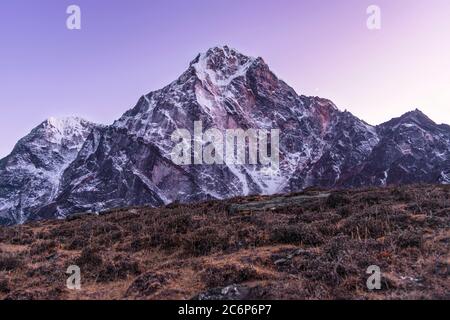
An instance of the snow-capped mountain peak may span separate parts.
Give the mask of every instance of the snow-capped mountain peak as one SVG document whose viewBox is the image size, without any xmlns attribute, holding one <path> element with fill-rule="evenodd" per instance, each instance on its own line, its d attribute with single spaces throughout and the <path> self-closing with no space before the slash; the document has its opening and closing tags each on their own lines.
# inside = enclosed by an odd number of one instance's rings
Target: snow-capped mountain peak
<svg viewBox="0 0 450 320">
<path fill-rule="evenodd" d="M 207 52 L 199 54 L 195 60 L 190 64 L 195 70 L 198 77 L 201 81 L 206 81 L 215 86 L 222 87 L 229 85 L 234 79 L 245 75 L 249 68 L 257 59 L 246 56 L 227 46 L 217 47 L 209 49 Z"/>
<path fill-rule="evenodd" d="M 48 132 L 48 136 L 51 142 L 58 144 L 64 144 L 62 143 L 70 144 L 75 141 L 74 147 L 78 145 L 80 140 L 83 140 L 83 136 L 86 130 L 86 127 L 91 127 L 93 124 L 81 118 L 77 117 L 63 117 L 59 118 L 51 117 L 42 123 L 43 128 Z"/>
<path fill-rule="evenodd" d="M 437 125 L 418 110 L 414 111 L 376 127 L 369 125 L 348 112 L 342 112 L 328 99 L 299 95 L 275 75 L 261 58 L 248 57 L 229 47 L 214 47 L 196 57 L 182 75 L 168 86 L 141 96 L 136 105 L 110 126 L 92 125 L 79 118 L 49 119 L 20 141 L 10 156 L 0 161 L 0 215 L 1 223 L 16 223 L 35 219 L 65 217 L 73 213 L 98 211 L 116 207 L 140 205 L 160 206 L 174 201 L 189 202 L 214 198 L 218 199 L 251 194 L 274 194 L 301 190 L 308 186 L 335 187 L 383 186 L 391 184 L 423 182 L 434 183 L 448 183 L 450 174 L 450 126 Z M 252 164 L 234 165 L 227 164 L 213 165 L 202 164 L 181 166 L 172 162 L 171 155 L 174 145 L 170 135 L 178 128 L 186 129 L 194 137 L 194 121 L 201 121 L 204 130 L 212 128 L 222 131 L 229 129 L 278 129 L 280 133 L 280 153 L 279 170 L 270 170 L 266 167 Z"/>
<path fill-rule="evenodd" d="M 57 130 L 61 133 L 66 133 L 69 131 L 76 130 L 80 131 L 84 128 L 82 127 L 89 122 L 79 117 L 73 116 L 69 116 L 67 117 L 51 117 L 47 119 L 47 120 L 43 122 L 49 127 L 51 127 Z"/>
<path fill-rule="evenodd" d="M 26 221 L 43 203 L 47 203 L 54 199 L 58 193 L 60 180 L 64 171 L 75 159 L 89 134 L 96 125 L 77 117 L 68 117 L 66 118 L 50 118 L 43 122 L 17 143 L 10 155 L 0 160 L 0 223 L 20 223 Z"/>
</svg>

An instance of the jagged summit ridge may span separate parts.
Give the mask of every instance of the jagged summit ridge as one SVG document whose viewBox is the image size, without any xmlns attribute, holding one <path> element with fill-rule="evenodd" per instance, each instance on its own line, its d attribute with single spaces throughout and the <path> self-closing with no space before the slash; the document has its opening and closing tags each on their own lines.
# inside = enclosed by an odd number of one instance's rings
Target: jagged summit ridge
<svg viewBox="0 0 450 320">
<path fill-rule="evenodd" d="M 217 47 L 209 49 L 207 52 L 199 54 L 199 56 L 189 65 L 195 69 L 196 74 L 201 81 L 205 81 L 217 86 L 221 87 L 229 85 L 234 79 L 245 75 L 249 68 L 257 59 L 246 56 L 227 46 L 222 47 Z"/>
</svg>

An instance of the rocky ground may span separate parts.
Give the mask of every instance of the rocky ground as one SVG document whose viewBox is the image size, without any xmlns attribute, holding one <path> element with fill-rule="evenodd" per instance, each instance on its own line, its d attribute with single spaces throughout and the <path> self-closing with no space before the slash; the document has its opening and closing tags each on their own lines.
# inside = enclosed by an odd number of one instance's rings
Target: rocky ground
<svg viewBox="0 0 450 320">
<path fill-rule="evenodd" d="M 189 205 L 171 205 L 160 209 L 140 208 L 118 209 L 95 216 L 89 215 L 77 215 L 65 221 L 38 222 L 21 226 L 0 228 L 0 298 L 9 299 L 414 299 L 450 299 L 450 186 L 411 186 L 380 189 L 363 189 L 348 191 L 329 191 L 311 190 L 287 196 L 237 198 L 225 201 L 212 201 Z M 382 272 L 382 290 L 369 291 L 366 286 L 367 268 L 372 265 L 378 265 Z M 67 269 L 72 264 L 81 268 L 82 290 L 76 291 L 66 289 Z"/>
</svg>

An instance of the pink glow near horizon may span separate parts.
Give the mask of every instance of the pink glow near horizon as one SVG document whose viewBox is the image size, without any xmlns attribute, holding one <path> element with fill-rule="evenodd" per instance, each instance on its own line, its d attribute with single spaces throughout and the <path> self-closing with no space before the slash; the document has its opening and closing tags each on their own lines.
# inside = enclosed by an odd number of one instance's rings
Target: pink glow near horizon
<svg viewBox="0 0 450 320">
<path fill-rule="evenodd" d="M 0 2 L 0 106 L 2 111 L 0 157 L 10 152 L 15 142 L 43 120 L 51 116 L 78 115 L 94 122 L 110 123 L 135 104 L 140 95 L 161 88 L 179 76 L 198 53 L 216 45 L 226 44 L 248 55 L 263 57 L 275 73 L 294 88 L 300 94 L 315 95 L 330 99 L 341 109 L 347 109 L 370 124 L 378 124 L 416 108 L 420 109 L 438 123 L 450 123 L 450 0 L 376 0 L 372 1 L 360 0 L 319 1 L 315 0 L 213 0 L 121 0 L 70 0 L 16 0 Z M 68 31 L 65 25 L 66 7 L 71 4 L 80 5 L 82 12 L 82 31 Z M 371 31 L 366 28 L 366 8 L 374 3 L 381 8 L 382 30 Z"/>
</svg>

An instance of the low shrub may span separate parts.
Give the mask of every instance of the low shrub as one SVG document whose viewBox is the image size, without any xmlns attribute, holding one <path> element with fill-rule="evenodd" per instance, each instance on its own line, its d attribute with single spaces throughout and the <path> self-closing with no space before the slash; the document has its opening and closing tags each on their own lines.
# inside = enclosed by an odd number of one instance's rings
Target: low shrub
<svg viewBox="0 0 450 320">
<path fill-rule="evenodd" d="M 215 266 L 206 268 L 201 274 L 201 278 L 207 287 L 208 288 L 223 287 L 234 284 L 239 284 L 243 282 L 259 279 L 257 271 L 253 267 L 232 265 L 225 265 L 220 267 Z"/>
<path fill-rule="evenodd" d="M 198 230 L 194 233 L 190 235 L 191 236 L 185 240 L 184 247 L 186 252 L 195 256 L 200 256 L 209 254 L 212 250 L 225 250 L 228 246 L 228 239 L 220 234 L 216 228 L 210 227 L 205 227 Z"/>
<path fill-rule="evenodd" d="M 23 260 L 18 257 L 13 255 L 7 254 L 1 254 L 0 257 L 0 271 L 11 271 L 20 268 L 23 264 Z"/>
<path fill-rule="evenodd" d="M 314 227 L 307 225 L 293 225 L 291 226 L 278 226 L 272 229 L 270 238 L 272 242 L 284 244 L 299 244 L 301 243 L 307 245 L 318 245 L 323 243 L 323 237 L 318 230 Z"/>
</svg>

